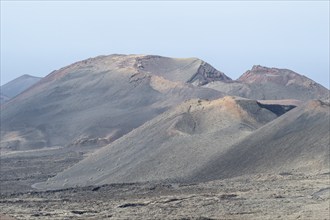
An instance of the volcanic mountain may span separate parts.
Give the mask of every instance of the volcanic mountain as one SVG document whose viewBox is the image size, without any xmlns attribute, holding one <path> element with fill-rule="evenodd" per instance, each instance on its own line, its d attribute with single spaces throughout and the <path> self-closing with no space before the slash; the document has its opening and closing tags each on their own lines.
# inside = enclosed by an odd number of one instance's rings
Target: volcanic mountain
<svg viewBox="0 0 330 220">
<path fill-rule="evenodd" d="M 227 76 L 203 61 L 195 58 L 178 59 L 156 56 L 134 55 L 112 55 L 93 58 L 78 62 L 51 73 L 29 89 L 2 106 L 1 113 L 1 150 L 26 150 L 57 146 L 104 146 L 172 107 L 186 100 L 194 98 L 212 99 L 222 97 L 222 93 L 215 90 L 194 86 L 189 83 L 200 85 L 213 81 L 232 81 Z"/>
<path fill-rule="evenodd" d="M 330 129 L 330 104 L 325 102 L 313 100 L 306 103 L 294 109 L 269 123 L 242 139 L 231 147 L 228 151 L 215 154 L 203 167 L 190 176 L 187 181 L 204 181 L 256 173 L 287 173 L 298 172 L 306 174 L 309 173 L 316 174 L 329 173 L 330 169 L 330 154 L 329 149 L 330 137 L 329 133 Z"/>
<path fill-rule="evenodd" d="M 226 82 L 213 82 L 206 85 L 204 87 L 212 88 L 228 94 L 254 99 L 266 100 L 269 99 L 293 99 L 305 101 L 313 99 L 327 99 L 329 96 L 329 90 L 321 85 L 306 77 L 287 69 L 270 68 L 257 65 L 252 67 L 252 69 L 247 71 L 235 81 Z"/>
<path fill-rule="evenodd" d="M 78 62 L 53 72 L 10 100 L 1 105 L 0 184 L 1 188 L 0 219 L 5 214 L 16 218 L 39 217 L 46 219 L 80 218 L 106 219 L 113 218 L 140 219 L 219 219 L 325 219 L 329 216 L 330 134 L 330 114 L 329 91 L 313 81 L 290 70 L 255 66 L 234 81 L 202 60 L 194 58 L 180 59 L 146 55 L 111 55 L 92 58 Z M 41 209 L 40 204 L 47 202 Z M 0 96 L 4 100 L 10 97 Z"/>
<path fill-rule="evenodd" d="M 86 185 L 99 185 L 109 183 L 116 183 L 150 181 L 163 181 L 167 180 L 176 181 L 191 175 L 196 171 L 207 165 L 210 160 L 215 155 L 221 155 L 230 150 L 232 145 L 249 135 L 259 128 L 295 107 L 291 105 L 263 104 L 253 100 L 231 97 L 226 97 L 221 99 L 211 101 L 201 100 L 190 100 L 160 115 L 107 146 L 97 151 L 85 159 L 51 179 L 47 183 L 35 185 L 44 188 L 56 188 Z"/>
<path fill-rule="evenodd" d="M 3 103 L 16 96 L 36 83 L 40 80 L 41 80 L 41 77 L 37 77 L 25 74 L 5 84 L 0 87 L 1 93 L 1 103 Z"/>
</svg>

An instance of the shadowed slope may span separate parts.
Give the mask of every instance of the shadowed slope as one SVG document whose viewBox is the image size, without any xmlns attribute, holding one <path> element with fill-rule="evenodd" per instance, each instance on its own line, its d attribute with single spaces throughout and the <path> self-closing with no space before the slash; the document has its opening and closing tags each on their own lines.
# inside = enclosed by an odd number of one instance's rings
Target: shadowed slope
<svg viewBox="0 0 330 220">
<path fill-rule="evenodd" d="M 295 171 L 309 173 L 322 173 L 329 172 L 329 150 L 330 112 L 329 103 L 325 103 L 320 101 L 311 101 L 306 104 L 296 108 L 262 127 L 233 146 L 227 152 L 215 154 L 213 158 L 201 169 L 191 176 L 187 181 L 204 181 L 231 177 L 248 174 L 264 172 L 268 173 L 293 172 Z"/>
<path fill-rule="evenodd" d="M 215 101 L 195 100 L 188 101 L 179 106 L 160 115 L 109 145 L 97 151 L 82 161 L 43 184 L 38 184 L 37 187 L 46 188 L 58 188 L 79 185 L 96 185 L 108 183 L 113 183 L 147 181 L 156 181 L 170 179 L 179 179 L 188 175 L 206 163 L 214 155 L 225 151 L 233 144 L 266 123 L 276 118 L 276 114 L 269 110 L 260 106 L 256 101 L 230 97 L 226 97 Z"/>
<path fill-rule="evenodd" d="M 214 89 L 233 95 L 254 99 L 260 99 L 264 100 L 271 99 L 295 99 L 304 101 L 314 99 L 325 99 L 329 97 L 329 90 L 321 85 L 306 77 L 298 74 L 290 70 L 284 69 L 270 68 L 259 66 L 253 66 L 253 68 L 244 73 L 238 80 L 226 83 L 224 82 L 214 82 L 206 85 L 205 87 Z"/>
<path fill-rule="evenodd" d="M 107 144 L 175 105 L 192 98 L 214 98 L 223 97 L 219 91 L 196 87 L 184 83 L 188 76 L 195 75 L 203 62 L 196 59 L 186 59 L 183 66 L 182 59 L 170 59 L 175 69 L 175 74 L 183 78 L 183 82 L 171 82 L 173 71 L 165 72 L 172 66 L 167 66 L 169 58 L 156 57 L 154 62 L 152 56 L 134 55 L 112 55 L 93 58 L 78 62 L 53 72 L 23 93 L 2 106 L 1 121 L 2 125 L 1 134 L 1 144 L 2 150 L 26 150 L 54 146 L 102 146 Z M 156 65 L 164 72 L 153 74 L 152 69 L 146 71 L 151 64 Z M 146 68 L 142 72 L 139 66 L 141 61 Z"/>
</svg>

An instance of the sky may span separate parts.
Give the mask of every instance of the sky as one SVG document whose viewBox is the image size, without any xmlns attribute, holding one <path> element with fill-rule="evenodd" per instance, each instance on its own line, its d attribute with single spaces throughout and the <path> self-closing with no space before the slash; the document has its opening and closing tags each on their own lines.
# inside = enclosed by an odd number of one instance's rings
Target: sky
<svg viewBox="0 0 330 220">
<path fill-rule="evenodd" d="M 269 67 L 286 68 L 306 76 L 328 88 L 330 83 L 329 74 L 329 1 L 189 1 L 47 1 L 11 1 L 1 0 L 1 85 L 21 75 L 26 74 L 37 76 L 45 76 L 54 70 L 58 69 L 77 61 L 100 55 L 119 54 L 148 54 L 175 57 L 197 57 L 207 62 L 230 77 L 236 79 L 247 70 L 251 69 L 253 65 L 260 65 Z"/>
</svg>

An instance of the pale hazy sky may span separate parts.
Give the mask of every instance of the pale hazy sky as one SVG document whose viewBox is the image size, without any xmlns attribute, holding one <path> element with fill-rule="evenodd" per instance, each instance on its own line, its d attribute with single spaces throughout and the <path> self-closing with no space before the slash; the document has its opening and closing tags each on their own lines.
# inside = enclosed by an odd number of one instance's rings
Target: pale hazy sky
<svg viewBox="0 0 330 220">
<path fill-rule="evenodd" d="M 256 64 L 272 67 L 287 68 L 307 76 L 329 88 L 329 1 L 214 1 L 165 1 L 159 2 L 141 1 L 9 1 L 1 1 L 1 85 L 23 74 L 29 74 L 43 77 L 52 71 L 77 61 L 91 57 L 116 53 L 125 54 L 153 54 L 174 57 L 199 57 L 234 79 Z"/>
</svg>

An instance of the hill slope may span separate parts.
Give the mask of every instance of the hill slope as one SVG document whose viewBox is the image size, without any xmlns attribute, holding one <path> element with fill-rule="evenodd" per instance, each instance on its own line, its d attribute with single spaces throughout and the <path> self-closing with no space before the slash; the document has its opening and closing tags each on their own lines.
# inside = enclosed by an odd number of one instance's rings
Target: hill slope
<svg viewBox="0 0 330 220">
<path fill-rule="evenodd" d="M 226 97 L 215 101 L 195 100 L 188 101 L 179 106 L 160 115 L 109 145 L 104 147 L 82 161 L 51 179 L 45 184 L 39 184 L 38 187 L 55 188 L 68 187 L 78 185 L 96 185 L 108 183 L 114 183 L 148 181 L 155 181 L 171 179 L 180 179 L 192 173 L 206 163 L 214 155 L 226 151 L 230 146 L 266 123 L 276 118 L 279 114 L 276 109 L 282 109 L 283 113 L 289 110 L 294 106 L 262 105 L 255 101 L 230 97 Z"/>
<path fill-rule="evenodd" d="M 200 69 L 205 69 L 205 62 L 192 58 L 186 59 L 163 58 L 158 56 L 130 55 L 112 55 L 93 58 L 78 62 L 53 72 L 44 78 L 31 88 L 4 105 L 2 107 L 1 121 L 2 125 L 1 134 L 1 144 L 2 150 L 26 150 L 54 146 L 103 146 L 144 123 L 171 107 L 191 98 L 215 98 L 222 97 L 221 92 L 193 86 L 185 83 L 187 80 L 195 82 L 202 80 L 221 80 L 226 77 L 221 73 L 213 69 L 214 76 L 206 76 Z M 153 66 L 157 66 L 158 72 L 154 73 Z M 174 78 L 182 81 L 172 82 Z M 192 80 L 191 76 L 196 76 Z"/>
<path fill-rule="evenodd" d="M 254 99 L 266 100 L 269 99 L 295 99 L 305 101 L 313 99 L 327 99 L 329 96 L 329 90 L 321 85 L 306 77 L 287 69 L 270 68 L 259 66 L 253 66 L 252 69 L 244 73 L 238 80 L 229 82 L 215 82 L 205 85 L 205 87 L 211 88 L 233 95 Z"/>
<path fill-rule="evenodd" d="M 204 181 L 225 178 L 247 174 L 264 172 L 277 173 L 283 172 L 287 173 L 294 172 L 313 173 L 311 174 L 329 172 L 329 163 L 330 153 L 329 149 L 330 137 L 329 133 L 330 129 L 330 104 L 319 101 L 311 101 L 301 106 L 296 108 L 262 127 L 233 146 L 226 152 L 215 155 L 205 166 L 190 177 L 187 181 Z"/>
</svg>

